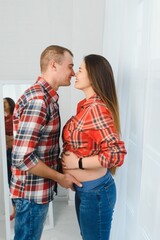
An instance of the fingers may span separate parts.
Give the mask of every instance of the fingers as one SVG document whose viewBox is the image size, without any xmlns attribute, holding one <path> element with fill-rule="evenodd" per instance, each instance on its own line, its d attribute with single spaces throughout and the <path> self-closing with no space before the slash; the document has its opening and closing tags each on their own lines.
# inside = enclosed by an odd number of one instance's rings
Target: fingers
<svg viewBox="0 0 160 240">
<path fill-rule="evenodd" d="M 61 155 L 61 161 L 63 166 L 65 167 L 65 157 L 68 157 L 69 156 L 69 152 L 65 152 L 64 154 L 64 151 Z"/>
<path fill-rule="evenodd" d="M 63 166 L 64 168 L 65 166 L 65 164 L 63 160 L 62 159 L 61 163 Z"/>
<path fill-rule="evenodd" d="M 63 161 L 61 161 L 62 165 L 64 169 L 70 169 L 65 165 L 67 164 Z"/>
<path fill-rule="evenodd" d="M 63 152 L 62 156 L 63 155 L 68 156 L 70 155 L 70 152 L 69 151 Z"/>
<path fill-rule="evenodd" d="M 61 158 L 63 158 L 65 156 L 69 156 L 69 152 L 68 151 L 66 152 L 62 152 L 61 154 Z"/>
<path fill-rule="evenodd" d="M 75 184 L 80 187 L 82 187 L 82 183 L 81 183 L 76 179 L 72 176 L 67 174 L 65 175 L 68 177 L 69 177 L 71 182 L 69 183 L 71 183 L 69 187 L 71 190 L 75 191 L 74 187 L 74 183 Z"/>
<path fill-rule="evenodd" d="M 75 179 L 73 182 L 75 184 L 80 187 L 82 187 L 82 183 L 81 183 Z"/>
</svg>

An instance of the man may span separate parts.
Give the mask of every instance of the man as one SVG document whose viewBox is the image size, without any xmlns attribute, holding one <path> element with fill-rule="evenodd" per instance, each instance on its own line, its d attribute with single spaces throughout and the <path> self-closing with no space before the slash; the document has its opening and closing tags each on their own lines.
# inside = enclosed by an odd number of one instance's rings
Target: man
<svg viewBox="0 0 160 240">
<path fill-rule="evenodd" d="M 59 118 L 58 96 L 56 92 L 60 86 L 66 86 L 70 85 L 71 77 L 75 75 L 73 68 L 73 55 L 71 51 L 60 46 L 49 46 L 42 52 L 40 61 L 41 71 L 41 75 L 33 86 L 26 90 L 25 92 L 16 103 L 13 119 L 14 135 L 14 140 L 12 156 L 12 167 L 11 192 L 11 196 L 16 206 L 15 231 L 15 235 L 14 240 L 39 240 L 41 236 L 48 209 L 49 202 L 53 200 L 55 181 L 65 188 L 71 188 L 73 191 L 73 183 L 82 186 L 75 178 L 68 174 L 62 174 L 56 171 L 57 163 L 59 152 L 60 116 Z"/>
</svg>

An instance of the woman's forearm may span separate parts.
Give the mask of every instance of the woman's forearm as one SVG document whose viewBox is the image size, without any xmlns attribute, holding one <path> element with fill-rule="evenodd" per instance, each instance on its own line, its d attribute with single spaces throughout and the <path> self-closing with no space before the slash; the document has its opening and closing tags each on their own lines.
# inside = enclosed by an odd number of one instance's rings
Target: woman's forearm
<svg viewBox="0 0 160 240">
<path fill-rule="evenodd" d="M 90 169 L 99 168 L 100 167 L 101 168 L 102 167 L 98 159 L 98 155 L 93 156 L 87 157 L 82 158 L 81 163 L 82 161 L 82 167 L 85 169 Z"/>
<path fill-rule="evenodd" d="M 102 167 L 98 159 L 98 155 L 87 157 L 85 157 L 81 158 L 81 165 L 80 162 L 80 158 L 76 156 L 77 155 L 72 152 L 68 152 L 70 151 L 66 152 L 62 155 L 62 164 L 64 169 L 77 169 L 81 167 L 85 169 L 89 169 L 100 168 Z"/>
</svg>

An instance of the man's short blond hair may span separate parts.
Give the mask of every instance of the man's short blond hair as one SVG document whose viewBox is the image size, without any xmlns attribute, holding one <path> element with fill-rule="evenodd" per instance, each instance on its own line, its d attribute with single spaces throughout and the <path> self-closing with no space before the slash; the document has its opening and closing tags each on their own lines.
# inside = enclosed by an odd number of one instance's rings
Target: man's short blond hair
<svg viewBox="0 0 160 240">
<path fill-rule="evenodd" d="M 52 45 L 48 47 L 42 52 L 40 59 L 40 66 L 41 72 L 46 72 L 49 62 L 53 59 L 55 61 L 60 64 L 62 62 L 63 58 L 65 52 L 68 52 L 73 58 L 73 53 L 68 49 L 61 46 L 56 45 Z"/>
</svg>

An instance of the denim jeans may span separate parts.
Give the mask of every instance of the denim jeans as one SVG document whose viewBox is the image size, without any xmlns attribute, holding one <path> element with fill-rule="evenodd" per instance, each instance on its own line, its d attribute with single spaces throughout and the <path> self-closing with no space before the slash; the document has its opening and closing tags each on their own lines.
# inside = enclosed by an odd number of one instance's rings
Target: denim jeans
<svg viewBox="0 0 160 240">
<path fill-rule="evenodd" d="M 91 190 L 85 191 L 76 186 L 75 203 L 77 216 L 81 233 L 83 240 L 109 240 L 111 225 L 113 212 L 116 200 L 116 187 L 113 179 L 109 171 L 108 172 L 107 174 L 108 178 L 105 183 L 102 184 Z"/>
<path fill-rule="evenodd" d="M 45 204 L 38 204 L 33 201 L 32 201 L 25 199 L 15 199 L 13 200 L 16 206 L 16 210 L 15 227 L 15 233 L 14 240 L 39 240 L 41 236 L 43 229 L 44 223 L 46 219 L 47 214 L 49 205 L 49 203 Z"/>
</svg>

